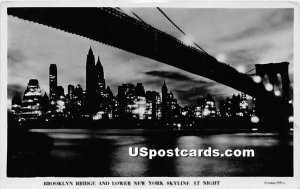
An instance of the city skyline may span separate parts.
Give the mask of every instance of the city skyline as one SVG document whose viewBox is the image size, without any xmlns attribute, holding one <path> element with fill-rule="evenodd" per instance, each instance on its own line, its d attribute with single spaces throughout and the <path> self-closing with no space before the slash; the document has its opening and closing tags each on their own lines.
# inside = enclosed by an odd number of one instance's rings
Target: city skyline
<svg viewBox="0 0 300 189">
<path fill-rule="evenodd" d="M 67 91 L 69 91 L 69 86 L 71 85 L 74 87 L 80 85 L 85 93 L 87 89 L 86 84 L 88 79 L 91 74 L 86 71 L 85 70 L 86 74 L 86 78 L 83 84 L 81 83 L 75 83 L 73 82 L 65 85 L 67 86 L 65 87 L 58 82 L 59 78 L 58 73 L 60 73 L 59 69 L 56 64 L 50 64 L 49 67 L 49 76 L 48 87 L 44 88 L 40 87 L 42 96 L 46 94 L 50 99 L 55 95 L 53 91 L 54 88 L 60 88 L 60 91 L 64 91 L 64 95 L 68 95 Z M 94 56 L 94 53 L 91 46 L 90 45 L 87 55 L 88 59 L 86 60 L 87 62 L 86 66 L 90 65 L 87 63 L 91 61 L 94 62 L 95 69 L 100 69 L 101 73 L 100 79 L 103 79 L 104 87 L 105 89 L 105 78 L 104 69 L 102 65 L 102 61 L 100 61 L 100 56 L 96 54 Z M 222 99 L 217 98 L 213 100 L 216 102 L 216 105 L 219 109 L 219 102 L 221 101 L 225 101 L 227 97 L 228 98 L 241 94 L 243 93 L 235 90 L 233 91 L 236 91 L 228 96 L 227 96 Z M 182 107 L 189 106 L 195 106 L 197 103 L 199 98 L 206 98 L 207 96 L 211 96 L 211 94 L 207 92 L 205 95 L 201 95 L 197 96 L 197 98 L 193 103 L 187 104 L 178 104 Z M 118 94 L 118 88 L 121 86 L 119 85 L 138 84 L 142 83 L 138 81 L 133 81 L 130 83 L 119 83 L 117 87 L 111 90 L 116 92 L 112 94 Z M 166 88 L 166 79 L 162 78 L 159 82 L 158 80 L 158 85 L 165 86 Z M 252 108 L 252 97 L 248 96 L 247 95 L 248 105 L 249 103 L 249 108 Z M 43 78 L 30 78 L 29 81 L 30 83 L 30 80 L 35 80 L 39 81 L 45 79 Z M 14 95 L 22 98 L 24 96 L 24 92 Z M 94 89 L 89 89 L 91 90 L 95 90 L 96 92 L 98 85 Z M 25 88 L 26 84 L 24 84 L 24 91 L 26 92 Z M 146 89 L 150 91 L 154 91 L 156 90 Z M 92 102 L 96 100 L 94 98 L 91 103 L 92 105 Z M 87 66 L 86 69 L 86 70 L 90 69 Z M 108 83 L 108 87 L 110 91 L 110 87 Z M 173 91 L 170 91 L 172 94 L 173 96 Z M 162 95 L 161 91 L 158 93 Z"/>
<path fill-rule="evenodd" d="M 88 92 L 86 91 L 95 91 L 90 93 L 95 93 L 95 97 L 90 97 L 89 103 L 92 104 L 97 101 L 96 96 L 102 95 L 106 89 L 111 90 L 109 84 L 106 85 L 104 70 L 102 63 L 99 56 L 95 57 L 94 53 L 91 46 L 90 47 L 87 54 L 86 67 L 85 74 L 86 72 L 86 77 L 85 84 L 83 86 L 79 83 L 69 83 L 65 88 L 57 81 L 59 77 L 59 69 L 56 64 L 49 64 L 49 81 L 48 86 L 49 90 L 48 91 L 42 88 L 39 83 L 40 79 L 36 78 L 30 78 L 27 87 L 32 82 L 38 82 L 34 85 L 38 85 L 42 96 L 46 95 L 50 100 L 52 99 L 59 98 L 60 94 L 65 96 L 69 94 L 70 90 L 74 91 L 75 87 L 80 87 L 86 95 Z M 120 87 L 130 85 L 135 85 L 143 87 L 144 93 L 147 91 L 152 92 L 157 92 L 157 91 L 144 88 L 143 83 L 137 81 L 132 83 L 119 83 L 117 87 L 117 92 L 112 94 L 112 91 L 108 92 L 114 96 L 118 96 L 120 91 Z M 160 85 L 161 83 L 161 89 L 158 93 L 161 97 L 162 101 L 168 97 L 165 96 L 169 92 L 173 97 L 173 91 L 169 90 L 167 84 L 166 80 L 161 80 Z M 195 106 L 201 98 L 205 98 L 212 95 L 208 93 L 207 95 L 202 95 L 198 96 L 196 103 L 188 105 L 183 104 L 179 104 L 182 108 L 186 106 Z M 221 100 L 225 102 L 226 98 L 229 98 L 240 95 L 245 93 L 241 92 L 237 92 L 232 94 Z M 14 97 L 18 97 L 22 98 L 26 92 L 26 90 L 19 95 L 17 93 Z M 247 99 L 251 109 L 251 103 L 253 98 L 249 97 Z M 89 87 L 83 87 L 88 85 L 86 83 L 94 83 Z M 218 100 L 213 99 L 218 106 Z M 97 78 L 92 78 L 94 74 Z M 23 85 L 26 86 L 26 84 Z M 69 88 L 72 87 L 72 89 Z"/>
<path fill-rule="evenodd" d="M 49 93 L 42 93 L 38 79 L 32 77 L 28 82 L 27 87 L 22 96 L 15 95 L 12 99 L 12 111 L 15 120 L 21 124 L 31 120 L 49 121 L 58 120 L 62 121 L 67 120 L 82 120 L 86 119 L 93 120 L 146 120 L 161 121 L 167 125 L 179 124 L 179 129 L 184 122 L 186 127 L 191 127 L 195 122 L 185 123 L 184 119 L 188 118 L 199 120 L 201 118 L 214 118 L 221 117 L 226 118 L 230 117 L 252 119 L 257 117 L 253 106 L 250 107 L 245 93 L 241 93 L 237 95 L 233 94 L 231 98 L 227 97 L 218 108 L 215 100 L 209 94 L 205 97 L 198 96 L 197 103 L 190 106 L 183 106 L 179 104 L 172 91 L 169 90 L 165 81 L 163 83 L 160 91 L 147 90 L 140 81 L 136 85 L 131 83 L 121 83 L 118 87 L 118 92 L 115 96 L 109 87 L 106 83 L 104 75 L 105 72 L 99 57 L 99 55 L 96 61 L 92 48 L 90 46 L 86 58 L 86 89 L 82 88 L 80 84 L 75 85 L 69 84 L 67 90 L 57 82 L 59 76 L 56 64 L 49 64 Z"/>
<path fill-rule="evenodd" d="M 167 81 L 169 87 L 178 98 L 179 104 L 188 105 L 194 104 L 199 96 L 205 96 L 209 93 L 217 99 L 223 99 L 231 95 L 235 90 L 207 79 L 158 62 L 123 51 L 80 37 L 40 25 L 8 16 L 8 29 L 10 34 L 8 42 L 8 103 L 13 95 L 25 90 L 25 86 L 22 81 L 31 79 L 33 72 L 39 80 L 42 89 L 47 91 L 48 80 L 43 77 L 46 73 L 44 68 L 51 64 L 56 64 L 60 67 L 58 71 L 61 76 L 57 79 L 65 89 L 69 83 L 75 84 L 79 83 L 85 88 L 84 62 L 85 49 L 91 45 L 95 52 L 96 56 L 99 55 L 106 70 L 106 79 L 115 95 L 119 83 L 135 83 L 140 80 L 149 90 L 158 90 L 163 80 Z M 237 69 L 247 70 L 256 63 L 264 63 L 284 61 L 290 61 L 290 74 L 293 73 L 292 33 L 293 9 L 267 9 L 263 11 L 258 9 L 251 10 L 247 9 L 239 10 L 228 9 L 224 10 L 211 9 L 211 11 L 200 9 L 194 10 L 187 14 L 187 9 L 180 9 L 176 11 L 169 9 L 164 9 L 168 15 L 175 19 L 176 23 L 183 27 L 185 31 L 195 37 L 195 41 L 201 45 L 208 52 Z M 180 39 L 179 33 L 165 22 L 164 18 L 152 9 L 132 9 L 148 22 Z M 223 28 L 225 33 L 211 35 L 216 26 Z M 238 14 L 243 15 L 248 19 L 247 25 L 239 19 L 234 16 Z M 214 18 L 215 26 L 204 20 L 205 16 Z M 184 24 L 184 19 L 189 19 L 194 26 Z M 263 21 L 257 22 L 262 18 L 268 18 L 267 24 Z M 71 67 L 76 74 L 67 71 Z M 239 25 L 233 30 L 228 28 Z M 251 30 L 256 32 L 246 34 Z M 260 40 L 262 34 L 264 41 Z M 292 84 L 294 78 L 290 77 Z M 148 16 L 153 11 L 153 16 Z M 22 27 L 22 32 L 17 28 Z M 30 67 L 35 64 L 40 66 Z M 203 37 L 200 38 L 199 31 Z M 238 40 L 232 39 L 236 36 Z M 237 62 L 244 62 L 238 65 Z M 201 24 L 207 26 L 203 28 Z M 233 38 L 226 41 L 229 37 Z M 157 20 L 154 24 L 155 17 Z"/>
</svg>

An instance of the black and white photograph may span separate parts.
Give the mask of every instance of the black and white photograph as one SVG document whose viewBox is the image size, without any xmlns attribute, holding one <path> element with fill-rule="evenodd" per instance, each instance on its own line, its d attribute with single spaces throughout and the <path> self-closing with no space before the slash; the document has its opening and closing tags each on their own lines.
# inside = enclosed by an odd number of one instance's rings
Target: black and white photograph
<svg viewBox="0 0 300 189">
<path fill-rule="evenodd" d="M 155 5 L 150 7 L 106 6 L 7 6 L 6 11 L 7 36 L 6 65 L 7 82 L 4 83 L 6 92 L 5 103 L 1 102 L 1 106 L 5 106 L 5 120 L 1 119 L 1 127 L 6 127 L 6 148 L 6 164 L 5 173 L 7 178 L 117 178 L 199 178 L 214 177 L 215 181 L 210 183 L 203 181 L 203 185 L 217 185 L 218 177 L 235 178 L 270 177 L 275 178 L 277 186 L 281 178 L 293 178 L 295 174 L 294 129 L 294 62 L 295 8 L 290 7 L 259 8 L 209 7 L 172 7 Z M 171 187 L 178 185 L 187 187 L 196 183 L 182 180 L 160 184 Z M 60 179 L 61 183 L 44 182 L 44 185 L 89 185 L 89 183 L 65 183 Z"/>
</svg>

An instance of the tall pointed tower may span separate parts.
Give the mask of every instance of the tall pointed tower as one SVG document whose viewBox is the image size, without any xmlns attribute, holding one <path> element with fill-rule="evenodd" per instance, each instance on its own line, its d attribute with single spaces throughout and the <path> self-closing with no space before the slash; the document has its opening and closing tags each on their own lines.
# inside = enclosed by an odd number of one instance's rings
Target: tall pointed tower
<svg viewBox="0 0 300 189">
<path fill-rule="evenodd" d="M 165 80 L 162 87 L 162 101 L 163 103 L 167 101 L 167 97 L 168 89 L 166 85 Z"/>
<path fill-rule="evenodd" d="M 167 107 L 167 103 L 168 89 L 166 85 L 165 80 L 162 87 L 162 118 L 165 119 L 166 119 L 168 112 Z"/>
<path fill-rule="evenodd" d="M 104 73 L 102 64 L 101 64 L 99 56 L 98 57 L 98 58 L 95 69 L 96 75 L 96 92 L 97 96 L 101 97 L 99 98 L 103 97 L 103 95 L 105 91 L 106 86 L 105 85 Z"/>
<path fill-rule="evenodd" d="M 86 64 L 86 113 L 91 116 L 94 115 L 94 114 L 96 110 L 95 104 L 96 98 L 96 77 L 95 72 L 96 74 L 95 67 L 95 58 L 92 50 L 90 46 L 90 48 L 88 52 Z"/>
</svg>

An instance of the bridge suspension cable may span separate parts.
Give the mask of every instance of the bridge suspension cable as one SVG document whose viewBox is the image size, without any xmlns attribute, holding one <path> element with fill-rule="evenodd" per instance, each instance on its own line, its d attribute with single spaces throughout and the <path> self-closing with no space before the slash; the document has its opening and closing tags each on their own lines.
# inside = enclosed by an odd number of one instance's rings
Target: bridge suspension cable
<svg viewBox="0 0 300 189">
<path fill-rule="evenodd" d="M 179 26 L 175 24 L 176 23 L 172 21 L 170 17 L 168 17 L 164 11 L 158 7 L 156 7 L 163 16 L 175 27 L 184 35 L 187 36 L 187 35 Z M 206 54 L 208 55 L 208 53 L 196 43 L 193 41 L 193 44 L 202 51 Z"/>
<path fill-rule="evenodd" d="M 187 35 L 178 25 L 177 26 L 175 22 L 171 20 L 171 18 L 167 16 L 167 15 L 163 10 L 158 7 L 156 7 L 163 16 L 177 29 L 185 36 L 187 36 Z M 131 9 L 130 13 L 140 21 L 143 22 L 143 23 L 148 25 L 143 19 L 134 12 Z M 205 53 L 205 54 L 210 56 L 207 52 L 196 43 L 193 41 L 192 40 L 193 45 L 195 45 L 200 51 L 201 49 L 201 52 Z M 123 11 L 120 7 L 116 7 L 117 10 L 123 13 L 128 15 L 127 13 Z"/>
<path fill-rule="evenodd" d="M 140 18 L 137 14 L 132 11 L 131 11 L 133 15 L 141 21 L 141 22 L 146 23 L 143 19 Z"/>
<path fill-rule="evenodd" d="M 164 12 L 158 7 L 157 8 L 161 14 L 163 14 L 167 19 L 167 20 L 171 22 L 173 26 L 175 26 L 182 34 L 186 35 L 186 33 L 177 26 Z"/>
<path fill-rule="evenodd" d="M 255 66 L 254 68 L 246 72 L 245 74 L 247 74 L 254 70 L 255 70 Z"/>
<path fill-rule="evenodd" d="M 137 19 L 146 24 L 146 22 L 135 13 L 136 12 L 130 11 Z M 116 7 L 116 9 L 120 11 L 125 14 L 126 14 L 120 7 Z"/>
</svg>

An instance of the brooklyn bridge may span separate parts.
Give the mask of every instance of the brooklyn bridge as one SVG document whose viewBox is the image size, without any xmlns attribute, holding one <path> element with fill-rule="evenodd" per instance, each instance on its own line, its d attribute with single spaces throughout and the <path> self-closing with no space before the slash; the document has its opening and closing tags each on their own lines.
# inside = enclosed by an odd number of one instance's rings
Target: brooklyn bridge
<svg viewBox="0 0 300 189">
<path fill-rule="evenodd" d="M 283 131 L 288 129 L 288 118 L 292 113 L 292 107 L 290 103 L 290 96 L 289 92 L 290 88 L 288 62 L 264 64 L 255 64 L 256 73 L 253 75 L 242 73 L 225 63 L 219 61 L 208 53 L 203 50 L 200 46 L 194 47 L 184 43 L 176 38 L 151 26 L 138 17 L 134 18 L 126 14 L 118 8 L 75 8 L 8 8 L 8 14 L 23 19 L 51 27 L 70 33 L 91 39 L 108 45 L 117 48 L 170 65 L 189 72 L 212 80 L 245 93 L 252 97 L 256 98 L 256 102 L 257 113 L 268 129 L 272 128 L 277 131 Z M 266 76 L 268 76 L 272 88 L 267 88 L 262 82 L 257 80 L 256 77 L 260 80 Z M 280 90 L 280 95 L 276 95 L 274 92 L 275 85 L 281 85 Z"/>
</svg>

